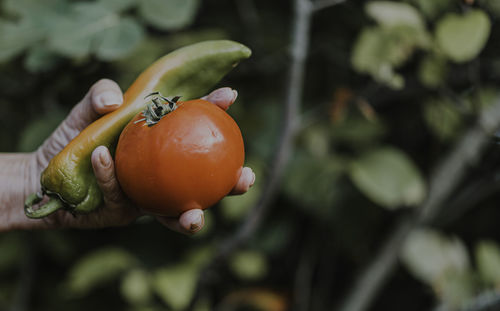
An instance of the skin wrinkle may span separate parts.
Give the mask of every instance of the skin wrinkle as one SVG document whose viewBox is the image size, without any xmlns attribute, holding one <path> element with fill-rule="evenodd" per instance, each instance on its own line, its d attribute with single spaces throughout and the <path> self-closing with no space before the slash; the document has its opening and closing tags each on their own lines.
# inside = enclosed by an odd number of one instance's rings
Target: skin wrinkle
<svg viewBox="0 0 500 311">
<path fill-rule="evenodd" d="M 31 184 L 31 181 L 29 177 L 29 162 L 31 158 L 31 154 L 27 153 L 22 153 L 18 154 L 6 154 L 2 156 L 3 161 L 0 162 L 0 170 L 2 173 L 0 176 L 0 190 L 7 195 L 0 195 L 0 215 L 5 215 L 5 220 L 0 221 L 0 231 L 8 230 L 12 228 L 14 223 L 15 224 L 19 222 L 20 213 L 8 208 L 11 205 L 23 205 L 22 199 L 21 199 L 28 190 L 26 184 Z"/>
</svg>

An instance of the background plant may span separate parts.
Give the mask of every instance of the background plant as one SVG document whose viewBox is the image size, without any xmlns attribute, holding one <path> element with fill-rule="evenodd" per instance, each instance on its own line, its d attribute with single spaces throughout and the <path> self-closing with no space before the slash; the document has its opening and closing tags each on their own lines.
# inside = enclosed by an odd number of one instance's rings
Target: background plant
<svg viewBox="0 0 500 311">
<path fill-rule="evenodd" d="M 171 310 L 242 310 L 249 307 L 259 310 L 368 310 L 482 310 L 498 303 L 500 257 L 498 220 L 498 146 L 492 132 L 500 123 L 498 108 L 500 65 L 498 40 L 500 7 L 495 0 L 317 1 L 300 0 L 292 1 L 99 0 L 85 1 L 51 0 L 1 0 L 0 11 L 0 151 L 33 151 L 97 79 L 108 76 L 126 88 L 142 69 L 159 56 L 182 45 L 206 39 L 232 38 L 251 47 L 254 55 L 221 83 L 239 90 L 239 101 L 229 110 L 244 132 L 248 164 L 257 172 L 257 184 L 244 196 L 227 198 L 207 213 L 206 229 L 192 239 L 170 232 L 146 217 L 129 227 L 87 231 L 14 232 L 0 235 L 0 310 L 78 310 L 82 309 Z"/>
</svg>

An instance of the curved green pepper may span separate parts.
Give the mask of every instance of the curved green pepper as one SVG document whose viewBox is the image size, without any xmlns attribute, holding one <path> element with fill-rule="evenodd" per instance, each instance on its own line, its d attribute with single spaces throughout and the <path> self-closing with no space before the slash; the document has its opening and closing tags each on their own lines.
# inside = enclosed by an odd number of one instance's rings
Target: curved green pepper
<svg viewBox="0 0 500 311">
<path fill-rule="evenodd" d="M 125 93 L 122 106 L 118 109 L 100 118 L 87 127 L 58 154 L 51 160 L 47 168 L 42 172 L 41 181 L 43 193 L 51 197 L 48 202 L 36 210 L 32 208 L 33 204 L 39 203 L 42 198 L 40 194 L 33 194 L 28 197 L 25 203 L 25 214 L 31 218 L 42 218 L 62 208 L 74 213 L 89 213 L 101 205 L 103 198 L 92 169 L 90 157 L 93 150 L 102 144 L 114 151 L 121 131 L 133 117 L 144 109 L 146 103 L 144 99 L 150 93 L 158 91 L 165 96 L 181 95 L 184 100 L 197 98 L 203 95 L 211 88 L 226 74 L 242 60 L 250 56 L 251 51 L 243 45 L 232 41 L 224 40 L 202 42 L 184 47 L 170 53 L 156 61 L 141 74 Z"/>
</svg>

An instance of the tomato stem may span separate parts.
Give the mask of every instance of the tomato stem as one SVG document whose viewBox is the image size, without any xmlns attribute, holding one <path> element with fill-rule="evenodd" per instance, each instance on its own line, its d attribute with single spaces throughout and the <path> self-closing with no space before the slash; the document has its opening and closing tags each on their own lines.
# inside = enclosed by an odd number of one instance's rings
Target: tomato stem
<svg viewBox="0 0 500 311">
<path fill-rule="evenodd" d="M 159 122 L 159 120 L 169 113 L 177 109 L 177 102 L 181 96 L 176 96 L 171 99 L 169 99 L 161 95 L 160 92 L 153 92 L 144 98 L 152 97 L 151 102 L 147 104 L 142 114 L 145 117 L 134 122 L 136 123 L 146 121 L 146 124 L 150 127 L 154 125 Z"/>
</svg>

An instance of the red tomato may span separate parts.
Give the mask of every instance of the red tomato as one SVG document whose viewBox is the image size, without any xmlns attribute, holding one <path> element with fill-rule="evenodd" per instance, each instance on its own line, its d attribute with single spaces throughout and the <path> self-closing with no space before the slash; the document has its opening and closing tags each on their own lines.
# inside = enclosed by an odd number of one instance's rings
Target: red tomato
<svg viewBox="0 0 500 311">
<path fill-rule="evenodd" d="M 176 217 L 190 209 L 205 209 L 213 205 L 227 195 L 236 184 L 240 176 L 244 160 L 244 146 L 242 136 L 238 125 L 227 113 L 217 106 L 205 100 L 194 100 L 178 103 L 178 108 L 167 114 L 155 125 L 147 126 L 144 121 L 136 122 L 143 117 L 140 113 L 127 125 L 120 136 L 115 155 L 116 175 L 125 194 L 143 210 L 156 215 Z"/>
</svg>

